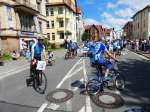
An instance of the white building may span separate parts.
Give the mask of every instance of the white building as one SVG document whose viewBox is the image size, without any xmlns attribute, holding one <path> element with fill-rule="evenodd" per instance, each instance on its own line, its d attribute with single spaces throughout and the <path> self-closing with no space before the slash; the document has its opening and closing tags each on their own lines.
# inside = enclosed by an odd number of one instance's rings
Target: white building
<svg viewBox="0 0 150 112">
<path fill-rule="evenodd" d="M 47 21 L 48 19 L 47 28 L 47 34 L 50 41 L 50 43 L 56 43 L 54 44 L 59 45 L 63 43 L 64 43 L 64 39 L 73 40 L 71 41 L 77 42 L 78 38 L 79 38 L 76 33 L 79 30 L 77 29 L 82 27 L 79 25 L 78 24 L 82 22 L 81 21 L 80 19 L 77 24 L 78 27 L 76 29 L 76 21 L 77 23 L 76 16 L 76 12 L 75 1 L 73 0 L 48 0 L 47 3 L 47 11 L 46 9 L 47 15 Z M 67 33 L 71 35 L 66 35 Z M 82 33 L 81 31 L 80 33 Z"/>
</svg>

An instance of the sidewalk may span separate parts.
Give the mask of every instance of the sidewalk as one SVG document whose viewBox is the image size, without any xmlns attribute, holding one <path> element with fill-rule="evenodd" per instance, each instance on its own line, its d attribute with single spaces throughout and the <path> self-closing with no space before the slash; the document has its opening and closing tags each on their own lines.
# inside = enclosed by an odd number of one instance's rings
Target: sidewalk
<svg viewBox="0 0 150 112">
<path fill-rule="evenodd" d="M 22 58 L 15 61 L 12 61 L 6 62 L 5 61 L 4 66 L 0 66 L 0 78 L 1 78 L 5 75 L 6 76 L 12 74 L 14 74 L 20 72 L 29 68 L 29 62 L 26 60 Z"/>
<path fill-rule="evenodd" d="M 29 69 L 30 65 L 29 61 L 23 58 L 19 59 L 15 61 L 9 61 L 4 63 L 4 66 L 0 66 L 0 79 L 8 76 L 14 74 L 18 73 L 24 70 Z M 63 58 L 61 59 L 63 59 L 65 54 L 65 50 L 60 50 L 62 51 L 54 51 L 54 56 L 56 60 L 59 59 Z"/>
</svg>

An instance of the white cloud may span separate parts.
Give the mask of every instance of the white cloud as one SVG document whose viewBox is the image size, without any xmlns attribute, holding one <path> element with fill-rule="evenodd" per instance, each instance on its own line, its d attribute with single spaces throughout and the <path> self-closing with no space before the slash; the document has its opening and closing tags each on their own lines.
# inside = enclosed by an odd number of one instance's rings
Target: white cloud
<svg viewBox="0 0 150 112">
<path fill-rule="evenodd" d="M 95 25 L 100 24 L 100 22 L 94 19 L 90 18 L 86 18 L 85 20 L 84 18 L 84 23 L 87 24 L 97 24 Z"/>
<path fill-rule="evenodd" d="M 113 27 L 117 29 L 118 29 L 122 28 L 125 23 L 131 19 L 127 19 L 117 18 L 113 17 L 111 14 L 104 12 L 102 15 L 103 21 L 102 19 L 102 23 L 106 24 L 108 26 Z"/>
<path fill-rule="evenodd" d="M 118 0 L 117 4 L 119 5 L 122 4 L 126 5 L 131 8 L 135 11 L 136 11 L 140 10 L 148 5 L 150 5 L 150 0 Z"/>
<path fill-rule="evenodd" d="M 130 8 L 126 8 L 115 12 L 115 14 L 121 17 L 129 17 L 133 16 L 135 12 Z"/>
<path fill-rule="evenodd" d="M 107 5 L 107 8 L 113 9 L 117 7 L 117 5 L 109 2 Z"/>
</svg>

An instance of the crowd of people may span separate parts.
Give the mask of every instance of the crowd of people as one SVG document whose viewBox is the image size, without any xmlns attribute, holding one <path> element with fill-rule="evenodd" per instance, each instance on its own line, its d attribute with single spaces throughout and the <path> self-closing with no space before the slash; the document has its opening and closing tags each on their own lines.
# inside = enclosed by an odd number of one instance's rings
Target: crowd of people
<svg viewBox="0 0 150 112">
<path fill-rule="evenodd" d="M 137 39 L 135 40 L 128 40 L 128 45 L 129 49 L 132 49 L 136 51 L 142 51 L 150 53 L 150 39 L 148 40 L 141 39 Z"/>
</svg>

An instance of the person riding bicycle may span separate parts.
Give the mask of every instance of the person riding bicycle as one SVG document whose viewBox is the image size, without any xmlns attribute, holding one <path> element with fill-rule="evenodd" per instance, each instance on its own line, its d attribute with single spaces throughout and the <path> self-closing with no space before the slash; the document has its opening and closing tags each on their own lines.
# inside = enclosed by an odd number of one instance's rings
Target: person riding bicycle
<svg viewBox="0 0 150 112">
<path fill-rule="evenodd" d="M 95 49 L 95 58 L 94 56 L 95 60 L 95 63 L 102 66 L 106 67 L 105 77 L 106 79 L 109 73 L 109 70 L 112 69 L 113 66 L 111 62 L 104 57 L 104 53 L 105 53 L 111 58 L 116 61 L 118 61 L 108 50 L 106 46 L 102 41 L 102 39 L 100 39 L 96 42 Z"/>
<path fill-rule="evenodd" d="M 45 51 L 45 47 L 43 43 L 43 40 L 40 38 L 38 38 L 36 43 L 32 45 L 32 60 L 34 60 L 41 61 L 42 59 L 42 55 L 44 55 L 44 59 L 47 60 L 46 52 Z"/>
</svg>

